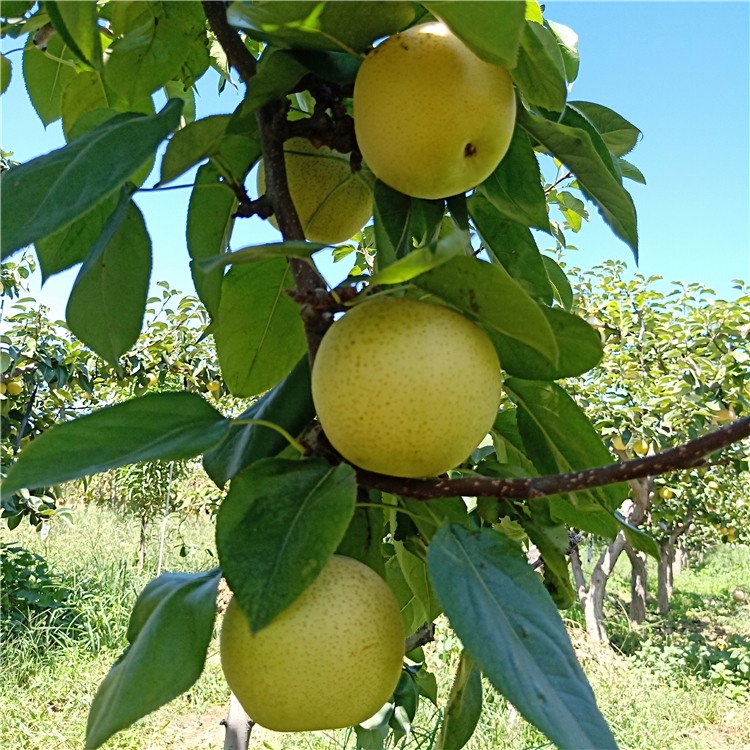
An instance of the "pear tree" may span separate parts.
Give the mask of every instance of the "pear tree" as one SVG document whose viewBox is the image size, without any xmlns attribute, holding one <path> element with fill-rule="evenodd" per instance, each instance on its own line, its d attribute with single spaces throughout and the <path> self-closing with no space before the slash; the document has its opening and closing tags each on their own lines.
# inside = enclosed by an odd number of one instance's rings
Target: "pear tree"
<svg viewBox="0 0 750 750">
<path fill-rule="evenodd" d="M 45 125 L 62 118 L 66 146 L 7 171 L 3 177 L 3 259 L 33 244 L 41 265 L 60 270 L 81 264 L 65 313 L 70 332 L 117 371 L 137 343 L 148 301 L 153 245 L 138 202 L 144 179 L 156 168 L 161 190 L 198 165 L 185 224 L 192 278 L 207 317 L 203 335 L 213 337 L 222 382 L 247 408 L 238 415 L 194 390 L 150 392 L 54 426 L 22 452 L 3 480 L 8 495 L 144 461 L 202 458 L 204 469 L 224 494 L 215 523 L 219 568 L 194 575 L 164 574 L 147 585 L 135 604 L 128 633 L 129 647 L 104 679 L 90 707 L 86 739 L 89 750 L 190 688 L 202 672 L 214 626 L 218 582 L 224 577 L 248 626 L 247 649 L 313 593 L 334 555 L 356 560 L 384 581 L 400 612 L 407 661 L 391 695 L 379 694 L 383 707 L 355 728 L 359 746 L 376 747 L 409 735 L 419 699 L 437 700 L 419 648 L 431 641 L 431 623 L 443 612 L 464 647 L 436 745 L 448 749 L 466 745 L 482 711 L 482 676 L 559 748 L 616 748 L 616 739 L 600 712 L 558 612 L 576 600 L 568 565 L 569 527 L 612 539 L 622 534 L 635 549 L 659 557 L 658 543 L 620 513 L 631 481 L 685 469 L 749 435 L 747 416 L 663 452 L 616 463 L 601 434 L 567 389 L 569 380 L 596 368 L 604 356 L 600 333 L 577 311 L 564 269 L 537 247 L 532 229 L 558 236 L 562 227 L 551 221 L 539 161 L 556 159 L 583 198 L 638 257 L 637 216 L 626 182 L 641 175 L 628 157 L 641 133 L 604 104 L 568 100 L 580 64 L 576 34 L 546 17 L 536 2 L 52 2 L 3 2 L 3 34 L 26 39 L 22 75 L 37 113 Z M 311 389 L 318 354 L 348 315 L 362 315 L 379 298 L 427 305 L 463 318 L 490 342 L 502 373 L 502 395 L 455 383 L 455 401 L 487 401 L 495 413 L 487 434 L 436 477 L 367 469 L 328 438 Z M 331 251 L 306 236 L 288 176 L 285 143 L 300 138 L 349 161 L 349 171 L 372 189 L 372 224 L 359 234 L 367 269 L 330 289 L 317 269 L 315 253 Z M 513 84 L 503 106 L 515 115 L 497 122 L 480 106 L 464 131 L 474 100 L 419 113 L 426 122 L 440 123 L 419 138 L 368 125 L 415 122 L 409 100 L 359 109 L 358 80 L 389 48 L 440 63 L 446 48 L 423 34 L 441 37 L 490 79 Z M 352 425 L 366 417 L 371 394 L 424 394 L 453 367 L 451 344 L 427 368 L 382 386 L 391 368 L 366 363 L 367 349 L 337 355 L 362 359 L 361 398 L 349 409 Z M 237 71 L 245 96 L 233 113 L 195 119 L 195 85 L 210 66 L 227 78 Z M 417 188 L 425 164 L 409 158 L 458 146 L 439 162 L 448 177 L 491 156 L 468 180 L 446 181 L 428 194 Z M 253 215 L 275 219 L 282 241 L 239 248 L 231 240 L 235 223 Z M 246 746 L 253 717 L 243 714 L 235 696 L 227 723 L 227 747 Z M 356 672 L 338 669 L 336 679 L 364 682 L 384 666 L 368 654 L 360 639 Z M 412 181 L 396 182 L 375 156 L 392 150 L 413 166 Z M 571 223 L 587 209 L 559 184 L 553 196 Z M 544 564 L 531 566 L 512 528 L 522 528 Z M 252 170 L 263 159 L 263 195 L 247 193 Z M 440 76 L 426 77 L 436 101 L 453 101 Z M 167 103 L 155 111 L 155 93 L 165 92 Z M 269 678 L 264 671 L 234 685 Z M 418 431 L 412 452 L 423 452 Z"/>
</svg>

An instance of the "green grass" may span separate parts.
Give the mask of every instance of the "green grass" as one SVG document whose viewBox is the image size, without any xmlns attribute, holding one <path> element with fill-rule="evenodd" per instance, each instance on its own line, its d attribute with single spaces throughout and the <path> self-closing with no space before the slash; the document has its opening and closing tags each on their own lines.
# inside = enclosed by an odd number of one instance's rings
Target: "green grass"
<svg viewBox="0 0 750 750">
<path fill-rule="evenodd" d="M 0 746 L 19 750 L 83 748 L 87 710 L 99 683 L 123 649 L 129 614 L 138 592 L 156 573 L 160 522 L 150 532 L 145 571 L 137 575 L 138 524 L 103 508 L 77 511 L 74 526 L 56 525 L 45 543 L 25 525 L 3 535 L 4 543 L 16 542 L 47 560 L 48 594 L 64 602 L 51 614 L 35 614 L 4 642 Z M 676 578 L 672 613 L 665 619 L 651 613 L 642 627 L 631 629 L 624 614 L 629 597 L 628 560 L 621 560 L 609 585 L 609 632 L 622 649 L 588 645 L 579 626 L 580 614 L 576 607 L 568 612 L 571 637 L 603 711 L 623 750 L 692 750 L 750 747 L 750 709 L 741 696 L 728 697 L 726 684 L 712 684 L 710 673 L 699 673 L 679 661 L 696 638 L 709 653 L 725 659 L 727 652 L 710 645 L 717 637 L 729 640 L 750 635 L 750 605 L 734 602 L 731 592 L 750 583 L 750 550 L 724 547 L 708 554 L 701 565 L 688 569 Z M 217 640 L 213 640 L 204 674 L 189 692 L 109 741 L 107 748 L 220 748 L 224 733 L 218 722 L 225 715 L 229 694 L 219 664 Z M 485 683 L 485 710 L 468 748 L 475 750 L 528 750 L 552 746 Z M 443 622 L 436 643 L 427 648 L 428 664 L 439 680 L 439 709 L 422 700 L 406 749 L 431 749 L 457 660 L 459 643 Z M 166 570 L 197 571 L 216 565 L 211 522 L 195 518 L 180 524 L 171 517 L 164 566 Z M 357 741 L 350 730 L 292 735 L 278 734 L 255 728 L 250 746 L 282 750 L 354 750 Z M 649 586 L 655 598 L 656 569 L 650 570 Z"/>
</svg>

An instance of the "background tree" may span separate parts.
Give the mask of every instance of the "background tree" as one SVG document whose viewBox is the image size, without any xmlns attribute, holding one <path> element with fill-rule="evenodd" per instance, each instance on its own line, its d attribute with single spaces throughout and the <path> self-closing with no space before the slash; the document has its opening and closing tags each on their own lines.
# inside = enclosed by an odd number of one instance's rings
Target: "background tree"
<svg viewBox="0 0 750 750">
<path fill-rule="evenodd" d="M 637 255 L 637 214 L 623 179 L 641 176 L 624 157 L 638 141 L 639 129 L 602 105 L 566 100 L 579 68 L 576 35 L 546 20 L 536 3 L 232 3 L 57 3 L 49 1 L 35 13 L 31 3 L 3 4 L 5 34 L 36 32 L 24 52 L 24 82 L 43 123 L 62 117 L 67 146 L 7 171 L 4 177 L 2 257 L 33 244 L 45 273 L 82 263 L 65 315 L 70 331 L 119 373 L 143 326 L 151 264 L 151 241 L 135 199 L 160 144 L 169 139 L 160 167 L 160 188 L 200 163 L 185 224 L 195 286 L 209 317 L 223 379 L 234 396 L 258 399 L 234 419 L 191 390 L 145 394 L 60 425 L 33 441 L 7 473 L 4 491 L 12 494 L 146 460 L 185 460 L 202 454 L 205 470 L 221 489 L 230 482 L 216 519 L 220 568 L 193 576 L 163 575 L 144 588 L 132 615 L 128 649 L 101 685 L 90 711 L 86 748 L 96 748 L 124 727 L 186 690 L 200 675 L 213 629 L 217 585 L 223 574 L 254 631 L 261 630 L 297 600 L 336 552 L 357 558 L 385 577 L 401 604 L 409 650 L 423 642 L 419 625 L 444 611 L 464 646 L 439 745 L 461 748 L 472 734 L 481 708 L 481 673 L 560 748 L 615 748 L 556 610 L 575 601 L 567 564 L 568 526 L 611 539 L 622 533 L 634 548 L 658 556 L 656 542 L 617 514 L 629 491 L 624 482 L 695 465 L 704 456 L 748 435 L 750 420 L 742 419 L 664 455 L 617 464 L 586 416 L 559 382 L 588 372 L 603 357 L 600 335 L 574 311 L 568 281 L 556 260 L 539 253 L 530 228 L 560 235 L 548 216 L 549 187 L 541 182 L 537 154 L 553 156 L 566 170 L 553 195 L 573 229 L 584 211 L 563 182 L 595 205 L 611 228 Z M 348 154 L 352 171 L 363 167 L 353 127 L 351 93 L 362 59 L 375 40 L 435 16 L 482 60 L 508 69 L 517 94 L 517 117 L 508 152 L 495 171 L 470 193 L 423 201 L 375 181 L 373 243 L 363 242 L 374 270 L 328 290 L 311 259 L 322 245 L 307 242 L 287 181 L 284 143 L 295 137 Z M 475 454 L 446 478 L 410 479 L 369 473 L 342 460 L 315 424 L 309 382 L 319 344 L 337 315 L 376 292 L 426 298 L 468 317 L 489 335 L 505 370 L 505 397 L 493 427 L 491 451 Z M 428 678 L 422 668 L 405 667 L 397 690 L 376 717 L 357 729 L 358 737 L 381 745 L 389 731 L 405 735 Z M 247 88 L 235 113 L 194 120 L 192 84 L 210 66 L 236 69 Z M 273 216 L 285 241 L 228 252 L 234 220 L 252 215 Z M 543 578 L 528 565 L 519 545 L 501 530 L 514 521 L 541 552 Z M 245 180 L 262 155 L 266 193 L 251 201 Z M 170 101 L 155 114 L 152 95 L 165 90 Z"/>
</svg>

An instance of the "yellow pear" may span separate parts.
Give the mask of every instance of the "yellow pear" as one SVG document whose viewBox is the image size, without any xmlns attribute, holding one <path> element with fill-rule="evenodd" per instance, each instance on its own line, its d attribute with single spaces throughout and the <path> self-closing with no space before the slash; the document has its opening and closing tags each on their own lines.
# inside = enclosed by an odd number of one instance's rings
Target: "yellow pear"
<svg viewBox="0 0 750 750">
<path fill-rule="evenodd" d="M 502 392 L 501 369 L 497 354 L 487 334 L 465 317 L 445 307 L 409 299 L 379 298 L 357 305 L 331 327 L 322 340 L 312 371 L 312 393 L 319 420 L 331 444 L 350 462 L 367 470 L 403 477 L 423 477 L 441 474 L 464 461 L 489 431 L 496 416 Z"/>
<path fill-rule="evenodd" d="M 612 443 L 613 447 L 617 450 L 622 451 L 626 450 L 626 447 L 620 435 L 617 435 L 613 438 Z"/>
<path fill-rule="evenodd" d="M 646 455 L 649 449 L 649 445 L 646 441 L 641 439 L 635 442 L 633 446 L 633 450 L 637 455 L 642 456 Z"/>
<path fill-rule="evenodd" d="M 12 380 L 6 383 L 6 391 L 9 395 L 14 396 L 20 395 L 23 390 L 23 386 L 21 382 Z"/>
<path fill-rule="evenodd" d="M 445 198 L 472 189 L 490 176 L 507 152 L 515 126 L 516 104 L 512 80 L 507 70 L 481 60 L 442 23 L 435 22 L 416 26 L 392 36 L 369 53 L 359 70 L 355 83 L 353 102 L 356 137 L 365 162 L 378 178 L 396 190 L 411 196 L 427 199 Z"/>
<path fill-rule="evenodd" d="M 355 726 L 377 713 L 394 691 L 401 675 L 404 647 L 404 632 L 399 607 L 389 587 L 372 569 L 351 558 L 333 556 L 316 579 L 291 606 L 266 627 L 252 636 L 246 616 L 233 598 L 226 610 L 221 633 L 221 661 L 227 683 L 253 721 L 273 731 L 295 732 Z"/>
<path fill-rule="evenodd" d="M 290 194 L 300 219 L 307 240 L 329 244 L 334 244 L 345 241 L 357 233 L 372 216 L 373 193 L 371 173 L 367 170 L 351 171 L 349 157 L 325 146 L 318 149 L 306 138 L 292 138 L 284 144 L 286 170 Z M 259 196 L 265 192 L 265 181 L 264 166 L 261 160 L 257 177 Z M 271 216 L 268 220 L 278 228 L 275 218 Z"/>
</svg>

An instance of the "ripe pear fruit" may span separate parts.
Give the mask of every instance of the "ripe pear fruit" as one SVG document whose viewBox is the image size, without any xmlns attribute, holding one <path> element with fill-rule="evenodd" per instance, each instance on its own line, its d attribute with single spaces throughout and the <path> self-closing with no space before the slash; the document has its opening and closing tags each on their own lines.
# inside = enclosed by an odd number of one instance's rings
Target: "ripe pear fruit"
<svg viewBox="0 0 750 750">
<path fill-rule="evenodd" d="M 461 463 L 488 433 L 496 417 L 502 393 L 501 369 L 497 354 L 487 334 L 465 317 L 445 307 L 410 299 L 379 298 L 356 305 L 328 330 L 321 343 L 312 371 L 312 393 L 319 420 L 331 444 L 351 463 L 374 472 L 413 478 L 439 475 Z"/>
<path fill-rule="evenodd" d="M 12 380 L 6 383 L 6 391 L 8 395 L 15 396 L 20 395 L 23 390 L 23 386 L 21 382 Z"/>
<path fill-rule="evenodd" d="M 227 683 L 253 721 L 273 731 L 293 732 L 339 728 L 357 725 L 377 713 L 394 691 L 401 675 L 404 647 L 404 632 L 398 604 L 388 585 L 372 569 L 353 559 L 334 555 L 313 582 L 293 604 L 269 625 L 252 636 L 246 616 L 233 598 L 226 610 L 221 633 L 221 661 Z"/>
<path fill-rule="evenodd" d="M 490 176 L 507 152 L 515 125 L 516 103 L 512 80 L 507 70 L 481 60 L 442 23 L 435 22 L 416 26 L 392 36 L 369 53 L 360 68 L 355 83 L 353 102 L 356 137 L 365 162 L 378 178 L 394 189 L 411 196 L 427 199 L 445 198 L 472 189 Z"/>
<path fill-rule="evenodd" d="M 290 194 L 300 219 L 307 240 L 329 244 L 335 244 L 347 240 L 359 231 L 372 215 L 373 205 L 372 174 L 367 170 L 351 171 L 349 157 L 325 146 L 318 149 L 306 138 L 292 138 L 284 144 L 286 170 Z M 264 165 L 261 160 L 257 176 L 258 192 L 262 195 L 265 191 Z M 275 218 L 271 216 L 268 220 L 278 228 Z"/>
<path fill-rule="evenodd" d="M 649 449 L 649 444 L 643 439 L 636 441 L 633 447 L 633 451 L 638 455 L 643 456 L 647 454 Z"/>
<path fill-rule="evenodd" d="M 626 446 L 623 441 L 620 435 L 617 435 L 613 438 L 612 443 L 613 447 L 617 450 L 622 451 L 626 450 Z"/>
</svg>

